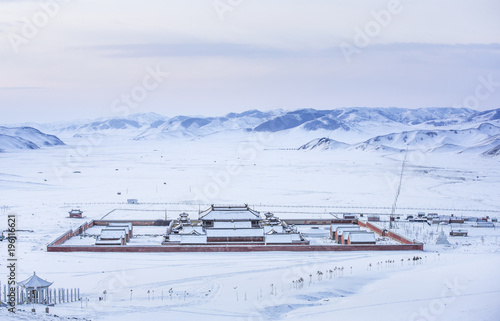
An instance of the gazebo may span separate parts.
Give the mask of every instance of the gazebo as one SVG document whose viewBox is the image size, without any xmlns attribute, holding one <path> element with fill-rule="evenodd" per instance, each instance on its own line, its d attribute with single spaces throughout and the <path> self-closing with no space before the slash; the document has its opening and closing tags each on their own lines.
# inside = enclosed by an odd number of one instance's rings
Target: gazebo
<svg viewBox="0 0 500 321">
<path fill-rule="evenodd" d="M 33 303 L 37 303 L 44 304 L 49 302 L 49 288 L 53 283 L 45 281 L 37 276 L 35 271 L 32 276 L 27 279 L 17 284 L 25 290 L 27 294 L 27 298 L 28 302 Z"/>
</svg>

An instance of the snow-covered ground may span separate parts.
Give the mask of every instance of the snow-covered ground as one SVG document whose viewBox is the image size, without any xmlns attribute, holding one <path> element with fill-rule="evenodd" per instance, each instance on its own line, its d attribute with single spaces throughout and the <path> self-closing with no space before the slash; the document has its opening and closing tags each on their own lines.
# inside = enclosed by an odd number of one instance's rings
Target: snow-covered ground
<svg viewBox="0 0 500 321">
<path fill-rule="evenodd" d="M 105 218 L 149 219 L 153 217 L 176 216 L 182 211 L 195 214 L 207 204 L 248 204 L 260 211 L 273 211 L 281 218 L 332 218 L 344 212 L 389 214 L 397 188 L 403 155 L 356 151 L 295 151 L 278 149 L 302 144 L 293 137 L 277 134 L 237 134 L 222 140 L 216 136 L 193 140 L 135 141 L 112 139 L 90 141 L 86 138 L 64 139 L 67 146 L 0 154 L 0 229 L 6 229 L 8 213 L 17 213 L 19 230 L 17 248 L 19 260 L 18 282 L 35 272 L 59 288 L 80 288 L 84 301 L 50 307 L 50 314 L 96 320 L 194 320 L 329 320 L 333 318 L 348 320 L 499 320 L 500 285 L 497 270 L 500 265 L 500 229 L 468 229 L 468 238 L 448 237 L 451 246 L 432 245 L 437 226 L 398 224 L 399 232 L 427 242 L 424 252 L 290 253 L 46 253 L 46 245 L 67 230 L 76 228 L 87 220 Z M 403 216 L 421 211 L 460 216 L 500 216 L 500 159 L 467 154 L 428 154 L 412 152 L 409 156 L 396 213 Z M 0 320 L 59 320 L 43 313 L 44 306 L 37 306 L 37 316 L 22 312 L 14 318 L 0 308 Z M 0 281 L 6 281 L 6 242 L 0 242 Z M 77 207 L 84 211 L 84 219 L 69 219 L 67 211 Z M 127 198 L 137 198 L 142 205 L 126 205 Z M 139 228 L 134 228 L 134 235 L 144 234 Z M 106 301 L 97 300 L 107 290 Z M 20 306 L 28 312 L 32 307 Z"/>
</svg>

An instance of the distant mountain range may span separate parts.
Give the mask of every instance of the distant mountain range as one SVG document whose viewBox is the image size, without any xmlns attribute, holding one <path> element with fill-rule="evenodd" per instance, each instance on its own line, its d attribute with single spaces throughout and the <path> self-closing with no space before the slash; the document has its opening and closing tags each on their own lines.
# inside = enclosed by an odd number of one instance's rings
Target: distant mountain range
<svg viewBox="0 0 500 321">
<path fill-rule="evenodd" d="M 138 140 L 174 137 L 198 137 L 226 131 L 282 132 L 292 129 L 299 129 L 307 131 L 316 131 L 320 130 L 331 131 L 346 131 L 362 129 L 366 126 L 374 125 L 379 126 L 398 126 L 428 128 L 458 126 L 458 127 L 472 123 L 480 123 L 500 120 L 500 109 L 482 112 L 464 108 L 425 108 L 417 109 L 395 108 L 344 108 L 329 110 L 301 109 L 294 111 L 277 110 L 266 112 L 252 110 L 241 113 L 232 113 L 218 117 L 204 117 L 176 116 L 171 118 L 154 113 L 132 115 L 128 117 L 106 118 L 84 122 L 74 122 L 62 124 L 49 124 L 42 127 L 57 133 L 70 133 L 83 135 L 95 132 L 111 133 L 115 132 L 128 133 Z"/>
<path fill-rule="evenodd" d="M 32 127 L 0 127 L 0 152 L 22 149 L 38 149 L 41 147 L 46 146 L 65 145 L 58 137 L 52 135 L 48 135 Z"/>
<path fill-rule="evenodd" d="M 199 138 L 217 134 L 257 132 L 267 132 L 289 134 L 294 134 L 294 139 L 311 139 L 317 132 L 318 138 L 300 147 L 301 150 L 320 149 L 355 149 L 367 151 L 379 150 L 396 151 L 412 148 L 423 148 L 427 151 L 446 151 L 463 152 L 476 148 L 484 153 L 497 154 L 499 150 L 495 150 L 498 134 L 488 133 L 484 126 L 492 126 L 496 128 L 500 127 L 500 109 L 481 111 L 463 108 L 429 108 L 411 109 L 395 108 L 346 108 L 327 110 L 303 109 L 294 111 L 278 110 L 263 112 L 255 109 L 240 113 L 230 113 L 221 117 L 185 116 L 168 117 L 154 113 L 136 114 L 125 117 L 102 118 L 97 120 L 47 124 L 29 124 L 45 132 L 50 132 L 60 137 L 81 137 L 98 133 L 109 136 L 115 136 L 136 140 L 150 140 L 176 138 Z M 26 148 L 35 147 L 25 141 L 3 138 L 4 145 Z M 342 137 L 351 141 L 338 142 Z M 27 139 L 39 147 L 39 142 Z M 352 144 L 353 140 L 361 143 Z M 334 137 L 335 140 L 326 137 Z"/>
</svg>

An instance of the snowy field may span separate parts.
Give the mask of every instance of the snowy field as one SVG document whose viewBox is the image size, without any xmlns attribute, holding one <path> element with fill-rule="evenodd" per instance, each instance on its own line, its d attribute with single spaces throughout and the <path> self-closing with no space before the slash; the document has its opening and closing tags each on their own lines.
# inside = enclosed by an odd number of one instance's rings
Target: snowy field
<svg viewBox="0 0 500 321">
<path fill-rule="evenodd" d="M 68 145 L 43 149 L 0 154 L 0 229 L 7 228 L 7 213 L 17 213 L 19 230 L 17 248 L 19 260 L 18 282 L 35 272 L 58 288 L 80 288 L 83 301 L 50 307 L 50 315 L 91 320 L 333 320 L 498 320 L 500 315 L 500 281 L 498 277 L 500 262 L 500 229 L 468 228 L 470 237 L 448 237 L 451 246 L 433 245 L 439 227 L 413 223 L 398 223 L 398 232 L 426 242 L 425 252 L 242 253 L 46 253 L 46 245 L 64 232 L 92 219 L 150 219 L 177 216 L 182 210 L 194 215 L 212 204 L 248 204 L 259 211 L 273 211 L 281 218 L 332 218 L 343 213 L 389 213 L 397 188 L 403 155 L 356 151 L 296 151 L 282 149 L 300 146 L 304 141 L 278 134 L 266 136 L 236 134 L 223 140 L 216 136 L 192 140 L 139 141 L 108 139 L 89 144 L 87 139 L 62 138 Z M 402 215 L 433 211 L 443 215 L 500 217 L 500 159 L 473 155 L 440 153 L 428 154 L 412 152 L 409 156 L 396 213 Z M 0 320 L 59 320 L 43 313 L 44 306 L 36 306 L 37 315 L 21 312 L 14 318 L 0 308 Z M 0 281 L 4 284 L 6 277 L 6 242 L 0 242 Z M 69 219 L 67 211 L 79 207 L 84 213 L 85 219 Z M 139 199 L 138 206 L 125 204 L 128 198 Z M 321 228 L 304 232 L 311 234 L 328 232 Z M 106 300 L 98 302 L 105 289 Z M 145 234 L 138 227 L 133 234 Z M 19 306 L 29 312 L 31 306 Z"/>
</svg>

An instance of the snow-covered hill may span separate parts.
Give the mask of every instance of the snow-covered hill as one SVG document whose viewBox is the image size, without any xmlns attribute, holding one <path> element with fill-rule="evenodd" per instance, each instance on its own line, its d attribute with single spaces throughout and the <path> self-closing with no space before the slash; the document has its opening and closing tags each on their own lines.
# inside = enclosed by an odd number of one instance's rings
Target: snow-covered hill
<svg viewBox="0 0 500 321">
<path fill-rule="evenodd" d="M 354 147 L 363 150 L 375 147 L 385 147 L 402 150 L 408 149 L 429 152 L 443 150 L 449 151 L 454 149 L 457 151 L 464 151 L 471 148 L 477 148 L 490 145 L 491 138 L 500 134 L 500 127 L 485 122 L 476 128 L 472 128 L 461 130 L 423 130 L 409 131 L 374 137 Z"/>
<path fill-rule="evenodd" d="M 321 150 L 330 150 L 345 149 L 351 145 L 331 139 L 323 137 L 324 138 L 319 138 L 311 141 L 306 144 L 305 144 L 298 148 L 300 150 L 314 150 L 312 149 Z"/>
<path fill-rule="evenodd" d="M 65 145 L 58 137 L 52 135 L 48 135 L 32 127 L 0 127 L 0 152 L 21 149 L 38 149 L 45 146 Z"/>
<path fill-rule="evenodd" d="M 149 113 L 145 114 L 135 114 L 128 117 L 110 118 L 100 118 L 95 120 L 67 122 L 61 123 L 41 125 L 41 128 L 48 129 L 67 135 L 86 135 L 94 133 L 98 133 L 117 134 L 122 135 L 126 132 L 128 132 L 132 135 L 139 133 L 146 128 L 157 126 L 167 120 L 167 117 L 154 113 Z"/>
<path fill-rule="evenodd" d="M 346 144 L 326 138 L 321 138 L 313 140 L 306 144 L 299 147 L 299 150 L 328 149 L 334 149 L 372 151 L 391 151 L 395 152 L 407 150 L 417 150 L 423 152 L 443 152 L 466 153 L 474 153 L 493 156 L 499 155 L 500 145 L 500 127 L 489 123 L 485 123 L 473 128 L 458 130 L 422 130 L 406 131 L 373 137 L 365 141 L 355 144 Z"/>
</svg>

